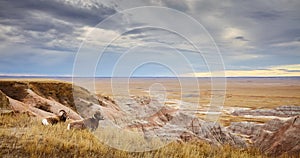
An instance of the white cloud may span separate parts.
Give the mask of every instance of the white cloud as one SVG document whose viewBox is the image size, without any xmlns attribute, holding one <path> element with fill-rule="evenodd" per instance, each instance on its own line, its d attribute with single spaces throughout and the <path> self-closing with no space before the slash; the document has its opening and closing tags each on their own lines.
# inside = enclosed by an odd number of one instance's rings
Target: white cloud
<svg viewBox="0 0 300 158">
<path fill-rule="evenodd" d="M 0 44 L 0 49 L 1 47 L 3 48 L 6 44 L 11 43 L 23 43 L 27 40 L 26 39 L 23 35 L 18 35 L 17 30 L 18 29 L 14 26 L 1 25 L 0 23 L 0 39 L 5 40 L 5 44 L 3 41 L 1 45 Z"/>
<path fill-rule="evenodd" d="M 292 64 L 290 65 L 285 65 L 273 66 L 269 67 L 269 69 L 276 70 L 282 70 L 283 69 L 292 71 L 295 70 L 299 70 L 300 72 L 300 64 Z"/>
<path fill-rule="evenodd" d="M 77 37 L 77 39 L 82 41 L 83 42 L 88 46 L 92 46 L 100 48 L 103 48 L 107 46 L 113 47 L 117 47 L 126 49 L 137 46 L 137 45 L 142 46 L 143 46 L 147 45 L 145 39 L 139 39 L 133 38 L 132 39 L 133 35 L 124 35 L 117 31 L 111 30 L 110 30 L 94 27 L 85 26 L 79 30 L 83 32 L 82 36 Z"/>
<path fill-rule="evenodd" d="M 244 36 L 246 35 L 245 31 L 242 30 L 234 27 L 231 27 L 224 29 L 223 33 L 222 38 L 228 40 L 232 40 L 239 36 Z"/>
<path fill-rule="evenodd" d="M 285 42 L 273 44 L 270 46 L 281 47 L 300 47 L 300 41 L 291 41 L 289 42 Z"/>
<path fill-rule="evenodd" d="M 300 64 L 291 64 L 293 65 L 288 65 L 272 66 L 266 69 L 256 70 L 225 70 L 225 75 L 219 77 L 271 77 L 290 76 L 300 76 Z M 212 77 L 212 73 L 210 72 L 199 72 L 195 73 L 191 73 L 183 74 L 180 76 L 185 77 Z M 222 74 L 222 72 L 213 72 L 217 74 Z"/>
</svg>

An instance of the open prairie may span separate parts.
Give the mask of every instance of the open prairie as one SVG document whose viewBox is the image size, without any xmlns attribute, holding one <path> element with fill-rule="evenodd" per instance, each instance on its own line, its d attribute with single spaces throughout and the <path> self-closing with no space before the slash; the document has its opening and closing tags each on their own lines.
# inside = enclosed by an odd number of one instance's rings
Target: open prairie
<svg viewBox="0 0 300 158">
<path fill-rule="evenodd" d="M 272 108 L 283 105 L 300 105 L 300 78 L 295 77 L 289 78 L 227 78 L 227 85 L 225 91 L 224 107 L 232 107 L 261 108 Z M 151 85 L 158 84 L 162 85 L 166 92 L 168 99 L 185 99 L 196 104 L 198 100 L 200 105 L 210 104 L 212 90 L 211 86 L 211 82 L 209 78 L 198 78 L 198 85 L 193 84 L 189 84 L 189 80 L 185 78 L 184 83 L 180 83 L 179 79 L 173 78 L 135 78 L 127 79 L 123 78 L 111 80 L 110 78 L 97 78 L 95 81 L 95 85 L 96 93 L 108 95 L 112 96 L 117 94 L 118 88 L 123 88 L 128 84 L 128 89 L 130 95 L 149 95 L 149 89 Z M 92 80 L 87 81 L 83 81 L 82 85 L 84 86 L 86 82 L 91 82 Z M 182 88 L 191 90 L 182 92 Z"/>
<path fill-rule="evenodd" d="M 222 113 L 220 116 L 220 122 L 224 125 L 229 125 L 232 121 L 237 122 L 241 121 L 258 122 L 258 123 L 265 122 L 273 118 L 274 117 L 257 117 L 253 116 L 244 117 L 228 115 L 228 111 L 236 110 L 241 108 L 258 109 L 270 109 L 285 105 L 291 105 L 300 106 L 300 78 L 296 77 L 280 77 L 278 78 L 227 78 L 226 85 L 224 92 L 224 104 Z M 129 91 L 125 94 L 137 96 L 151 95 L 151 88 L 159 86 L 155 88 L 164 92 L 167 99 L 166 103 L 170 103 L 170 100 L 180 100 L 192 103 L 200 107 L 198 117 L 205 117 L 205 112 L 210 104 L 213 90 L 210 78 L 198 78 L 198 82 L 193 82 L 195 79 L 161 78 L 128 78 L 130 79 L 122 78 L 115 79 L 107 78 L 95 78 L 95 87 L 96 93 L 111 96 L 118 96 L 120 91 Z M 83 85 L 94 80 L 86 80 L 81 83 Z"/>
</svg>

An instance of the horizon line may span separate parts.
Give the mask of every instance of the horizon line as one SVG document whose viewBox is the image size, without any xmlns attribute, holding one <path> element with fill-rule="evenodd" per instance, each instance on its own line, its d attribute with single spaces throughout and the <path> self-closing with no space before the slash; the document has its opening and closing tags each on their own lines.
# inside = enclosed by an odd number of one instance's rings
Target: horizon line
<svg viewBox="0 0 300 158">
<path fill-rule="evenodd" d="M 110 76 L 84 76 L 76 77 L 69 75 L 5 75 L 1 74 L 0 77 L 1 78 L 295 78 L 300 77 L 300 76 L 223 76 L 214 77 L 210 76 L 178 76 L 180 77 L 172 76 L 129 76 L 131 77 L 125 76 L 118 76 L 114 77 Z"/>
</svg>

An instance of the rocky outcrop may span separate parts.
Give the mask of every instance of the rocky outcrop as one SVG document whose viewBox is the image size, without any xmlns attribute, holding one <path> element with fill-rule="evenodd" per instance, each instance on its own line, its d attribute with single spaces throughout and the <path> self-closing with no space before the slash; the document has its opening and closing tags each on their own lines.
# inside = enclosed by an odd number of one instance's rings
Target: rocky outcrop
<svg viewBox="0 0 300 158">
<path fill-rule="evenodd" d="M 1 99 L 1 106 L 5 107 L 8 105 L 16 112 L 27 113 L 33 116 L 41 117 L 50 116 L 58 114 L 59 110 L 65 110 L 69 115 L 71 119 L 76 120 L 84 118 L 88 118 L 92 116 L 96 110 L 103 110 L 107 117 L 112 118 L 123 115 L 119 108 L 115 103 L 114 100 L 106 96 L 97 96 L 93 94 L 87 90 L 81 87 L 73 85 L 71 83 L 59 81 L 51 80 L 0 80 L 0 90 L 4 93 L 0 93 Z"/>
<path fill-rule="evenodd" d="M 37 94 L 37 95 L 47 99 L 53 100 L 57 102 L 62 103 L 63 105 L 75 110 L 72 91 L 72 84 L 69 83 L 52 80 L 41 80 L 37 81 L 33 80 L 4 80 L 0 81 L 0 90 L 7 96 L 11 98 L 19 101 L 23 101 L 29 94 L 30 90 Z"/>
<path fill-rule="evenodd" d="M 296 116 L 284 122 L 283 122 L 279 120 L 274 120 L 267 123 L 260 129 L 259 130 L 258 134 L 253 138 L 254 144 L 254 146 L 258 147 L 261 151 L 267 154 L 272 156 L 276 156 L 280 155 L 284 153 L 291 155 L 299 155 L 300 153 L 300 116 Z"/>
<path fill-rule="evenodd" d="M 232 114 L 232 115 L 239 116 L 249 115 L 256 116 L 270 116 L 285 117 L 289 117 L 296 116 L 300 115 L 300 106 L 281 106 L 274 109 L 263 109 L 247 110 L 241 109 L 243 110 L 235 110 Z"/>
<path fill-rule="evenodd" d="M 263 125 L 264 124 L 259 124 L 252 122 L 232 122 L 229 127 L 227 127 L 228 130 L 234 133 L 245 135 L 250 137 L 250 136 L 252 137 L 258 134 L 259 130 L 257 129 L 260 129 Z"/>
<path fill-rule="evenodd" d="M 112 98 L 105 96 L 96 96 L 85 89 L 81 87 L 75 86 L 69 83 L 48 80 L 42 81 L 35 81 L 26 80 L 22 81 L 0 81 L 0 90 L 3 91 L 3 96 L 8 99 L 6 103 L 16 112 L 28 113 L 32 116 L 41 117 L 52 116 L 58 113 L 62 109 L 68 112 L 70 117 L 74 119 L 90 118 L 98 109 L 106 119 L 99 124 L 114 124 L 129 130 L 140 131 L 143 133 L 145 138 L 155 137 L 164 138 L 169 138 L 170 140 L 187 141 L 193 139 L 205 141 L 215 145 L 230 144 L 235 146 L 244 147 L 246 146 L 245 142 L 237 136 L 233 135 L 217 123 L 209 122 L 204 121 L 190 114 L 181 112 L 174 108 L 161 104 L 159 100 L 143 96 L 139 96 Z"/>
<path fill-rule="evenodd" d="M 278 119 L 273 119 L 264 124 L 260 124 L 245 122 L 233 122 L 227 129 L 233 133 L 245 135 L 244 136 L 245 139 L 249 139 L 249 143 L 258 148 L 264 153 L 271 156 L 279 156 L 285 153 L 291 155 L 300 155 L 300 116 L 295 116 L 285 121 Z"/>
<path fill-rule="evenodd" d="M 246 147 L 246 143 L 239 137 L 230 133 L 223 127 L 219 124 L 214 122 L 208 122 L 201 119 L 183 111 L 168 106 L 162 105 L 155 99 L 150 99 L 146 97 L 133 97 L 132 99 L 120 98 L 116 98 L 116 101 L 121 108 L 125 111 L 123 116 L 114 119 L 119 126 L 135 131 L 139 131 L 143 133 L 145 138 L 152 138 L 156 137 L 162 139 L 182 141 L 199 140 L 204 141 L 217 146 L 228 144 L 239 147 Z"/>
<path fill-rule="evenodd" d="M 0 83 L 0 89 L 3 93 L 0 94 L 3 95 L 8 99 L 9 108 L 10 107 L 16 112 L 23 113 L 27 113 L 32 116 L 42 117 L 51 116 L 55 114 L 58 114 L 59 110 L 63 110 L 67 111 L 71 119 L 77 120 L 82 118 L 76 111 L 76 107 L 73 98 L 73 88 L 72 84 L 64 82 L 49 80 L 36 81 L 34 80 L 18 80 L 14 81 L 10 80 L 2 80 Z M 91 96 L 90 92 L 84 95 Z"/>
</svg>

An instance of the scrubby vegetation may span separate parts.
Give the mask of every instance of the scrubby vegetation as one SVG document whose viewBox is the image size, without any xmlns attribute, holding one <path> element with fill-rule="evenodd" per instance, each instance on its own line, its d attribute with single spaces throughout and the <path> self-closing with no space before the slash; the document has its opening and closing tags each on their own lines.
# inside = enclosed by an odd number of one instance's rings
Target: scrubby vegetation
<svg viewBox="0 0 300 158">
<path fill-rule="evenodd" d="M 255 149 L 238 149 L 229 146 L 225 146 L 221 148 L 213 147 L 203 142 L 193 142 L 185 143 L 173 142 L 162 148 L 157 150 L 145 152 L 128 152 L 115 149 L 108 146 L 102 143 L 91 133 L 86 130 L 81 131 L 77 130 L 73 131 L 67 131 L 65 123 L 58 124 L 53 126 L 42 126 L 40 120 L 36 118 L 31 118 L 26 115 L 19 114 L 14 116 L 4 115 L 6 116 L 0 116 L 0 139 L 1 143 L 0 148 L 0 157 L 152 157 L 193 157 L 197 158 L 202 157 L 256 157 L 265 157 Z"/>
</svg>

